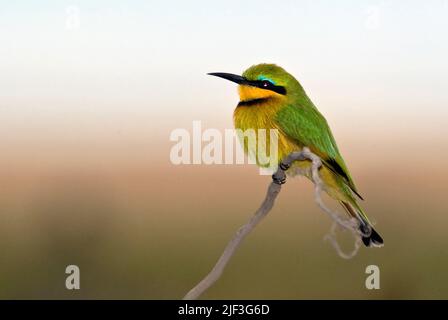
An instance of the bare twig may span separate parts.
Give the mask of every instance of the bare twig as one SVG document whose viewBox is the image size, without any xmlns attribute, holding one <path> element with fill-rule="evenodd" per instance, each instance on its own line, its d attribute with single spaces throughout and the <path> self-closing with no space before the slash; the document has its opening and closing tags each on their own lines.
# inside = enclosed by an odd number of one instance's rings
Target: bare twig
<svg viewBox="0 0 448 320">
<path fill-rule="evenodd" d="M 324 239 L 329 241 L 341 258 L 348 259 L 353 258 L 357 253 L 361 245 L 361 239 L 360 235 L 363 235 L 359 227 L 359 222 L 356 218 L 344 219 L 338 214 L 327 207 L 321 197 L 321 192 L 324 185 L 319 175 L 319 169 L 321 166 L 321 159 L 306 148 L 304 149 L 306 158 L 311 159 L 313 164 L 311 170 L 311 176 L 315 186 L 315 201 L 321 209 L 321 210 L 325 212 L 331 217 L 334 222 L 331 228 L 330 233 L 325 236 Z M 353 250 L 346 254 L 341 248 L 336 239 L 336 230 L 337 226 L 341 227 L 343 230 L 347 230 L 351 232 L 355 239 L 355 245 Z"/>
<path fill-rule="evenodd" d="M 345 254 L 340 248 L 335 238 L 335 230 L 337 225 L 346 230 L 350 230 L 354 235 L 358 235 L 358 225 L 355 221 L 343 219 L 336 213 L 327 208 L 322 200 L 320 195 L 323 188 L 323 184 L 319 174 L 319 170 L 322 165 L 321 159 L 307 148 L 303 148 L 302 152 L 294 152 L 288 155 L 282 162 L 277 170 L 272 177 L 273 179 L 269 186 L 265 199 L 260 207 L 249 221 L 239 229 L 232 239 L 227 245 L 223 253 L 209 274 L 185 295 L 184 300 L 192 300 L 196 299 L 219 279 L 230 259 L 233 255 L 244 239 L 271 210 L 277 197 L 281 190 L 281 184 L 285 183 L 286 179 L 285 171 L 289 168 L 294 161 L 309 159 L 312 163 L 310 176 L 315 185 L 315 200 L 321 209 L 327 213 L 335 222 L 331 230 L 331 234 L 326 237 L 332 244 L 340 256 L 347 259 L 354 256 L 359 248 L 359 235 L 355 244 L 355 250 L 349 254 Z"/>
<path fill-rule="evenodd" d="M 273 206 L 275 200 L 281 189 L 281 185 L 271 182 L 267 192 L 266 197 L 262 204 L 253 217 L 249 221 L 249 222 L 240 228 L 232 239 L 228 244 L 223 253 L 210 273 L 198 284 L 185 295 L 184 300 L 191 300 L 196 299 L 214 283 L 219 279 L 224 269 L 236 250 L 240 245 L 242 241 L 254 228 L 269 212 Z"/>
<path fill-rule="evenodd" d="M 351 252 L 347 253 L 344 252 L 341 248 L 339 244 L 336 239 L 336 230 L 338 225 L 337 222 L 334 222 L 331 228 L 330 233 L 325 236 L 324 239 L 329 241 L 340 257 L 344 258 L 345 259 L 350 259 L 354 257 L 357 253 L 359 249 L 361 246 L 361 239 L 358 235 L 358 232 L 354 232 L 356 231 L 352 229 L 349 229 L 354 236 L 355 238 L 354 248 Z"/>
</svg>

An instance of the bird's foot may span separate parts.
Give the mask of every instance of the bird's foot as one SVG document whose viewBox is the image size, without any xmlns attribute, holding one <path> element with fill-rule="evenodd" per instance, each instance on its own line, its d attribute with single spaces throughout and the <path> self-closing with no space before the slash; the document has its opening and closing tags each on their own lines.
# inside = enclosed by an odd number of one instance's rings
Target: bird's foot
<svg viewBox="0 0 448 320">
<path fill-rule="evenodd" d="M 284 176 L 279 177 L 278 175 L 274 174 L 273 173 L 272 178 L 273 182 L 279 185 L 285 184 L 286 182 L 286 176 L 282 175 Z"/>
<path fill-rule="evenodd" d="M 291 166 L 282 162 L 279 165 L 279 169 L 276 173 L 272 175 L 273 182 L 279 185 L 285 184 L 286 182 L 286 176 L 285 171 L 289 169 L 290 167 Z"/>
</svg>

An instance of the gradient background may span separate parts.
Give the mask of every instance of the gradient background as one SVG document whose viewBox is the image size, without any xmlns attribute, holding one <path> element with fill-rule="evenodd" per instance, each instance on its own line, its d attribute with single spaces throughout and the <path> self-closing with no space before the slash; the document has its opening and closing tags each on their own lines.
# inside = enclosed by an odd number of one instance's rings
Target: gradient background
<svg viewBox="0 0 448 320">
<path fill-rule="evenodd" d="M 363 249 L 350 262 L 339 258 L 324 237 L 331 223 L 312 201 L 312 185 L 304 179 L 289 180 L 268 218 L 249 236 L 230 263 L 222 278 L 202 298 L 231 298 L 308 299 L 317 298 L 448 298 L 448 203 L 446 194 L 448 142 L 448 1 L 256 1 L 211 3 L 207 1 L 35 1 L 0 1 L 0 298 L 180 298 L 210 270 L 235 230 L 249 218 L 260 203 L 271 178 L 258 175 L 258 169 L 249 165 L 171 165 L 169 133 L 177 127 L 191 130 L 192 120 L 201 120 L 204 128 L 232 128 L 232 112 L 238 100 L 234 84 L 205 76 L 206 72 L 217 71 L 239 73 L 254 63 L 276 62 L 297 77 L 329 122 L 348 165 L 365 199 L 364 206 L 387 243 L 383 249 Z M 65 266 L 75 264 L 81 268 L 81 291 L 65 290 Z M 381 290 L 365 290 L 365 267 L 373 263 L 381 268 Z M 342 234 L 345 245 L 350 247 L 350 238 Z"/>
</svg>

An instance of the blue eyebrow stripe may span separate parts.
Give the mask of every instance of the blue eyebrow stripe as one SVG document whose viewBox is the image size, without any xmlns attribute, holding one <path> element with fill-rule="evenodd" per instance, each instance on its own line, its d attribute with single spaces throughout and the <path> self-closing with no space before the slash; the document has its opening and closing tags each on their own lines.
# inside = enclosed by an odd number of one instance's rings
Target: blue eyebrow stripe
<svg viewBox="0 0 448 320">
<path fill-rule="evenodd" d="M 264 76 L 260 76 L 259 75 L 258 80 L 263 81 L 267 81 L 271 82 L 274 86 L 275 84 L 276 83 L 272 80 Z"/>
</svg>

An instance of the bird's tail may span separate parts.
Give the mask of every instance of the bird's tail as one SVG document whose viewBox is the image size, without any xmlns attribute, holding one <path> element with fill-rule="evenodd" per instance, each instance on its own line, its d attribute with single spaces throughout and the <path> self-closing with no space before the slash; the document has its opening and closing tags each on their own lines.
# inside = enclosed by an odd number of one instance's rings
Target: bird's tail
<svg viewBox="0 0 448 320">
<path fill-rule="evenodd" d="M 375 230 L 369 221 L 366 215 L 361 207 L 354 201 L 354 204 L 348 202 L 340 201 L 340 202 L 349 215 L 359 220 L 360 224 L 360 230 L 362 234 L 362 240 L 365 246 L 370 247 L 382 247 L 384 242 L 382 238 Z"/>
</svg>

